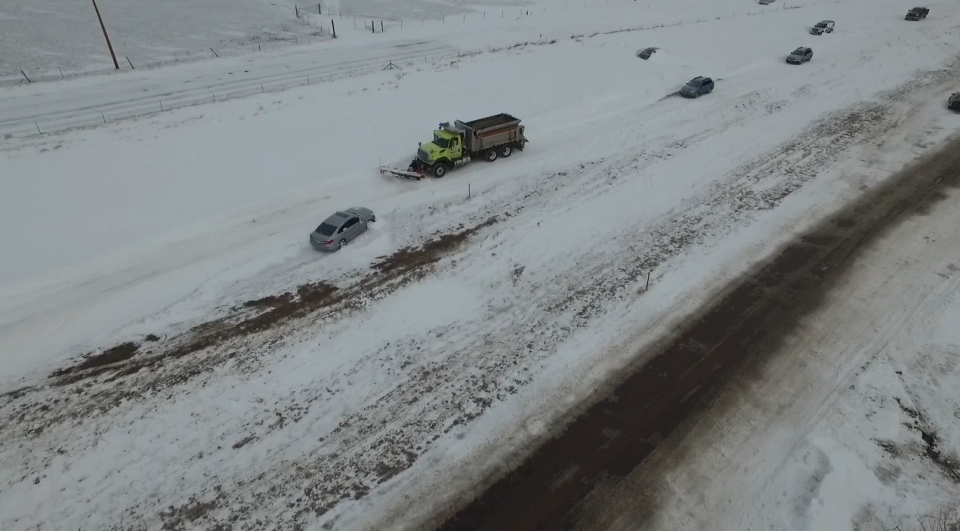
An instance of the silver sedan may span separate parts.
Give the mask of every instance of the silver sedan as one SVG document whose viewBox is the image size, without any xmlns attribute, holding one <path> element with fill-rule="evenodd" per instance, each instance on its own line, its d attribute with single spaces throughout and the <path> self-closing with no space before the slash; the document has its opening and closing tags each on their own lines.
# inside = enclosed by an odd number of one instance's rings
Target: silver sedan
<svg viewBox="0 0 960 531">
<path fill-rule="evenodd" d="M 367 230 L 369 223 L 377 221 L 374 212 L 369 209 L 361 207 L 356 207 L 336 212 L 319 225 L 315 231 L 310 234 L 310 242 L 316 249 L 326 251 L 335 251 L 341 249 L 352 240 Z"/>
</svg>

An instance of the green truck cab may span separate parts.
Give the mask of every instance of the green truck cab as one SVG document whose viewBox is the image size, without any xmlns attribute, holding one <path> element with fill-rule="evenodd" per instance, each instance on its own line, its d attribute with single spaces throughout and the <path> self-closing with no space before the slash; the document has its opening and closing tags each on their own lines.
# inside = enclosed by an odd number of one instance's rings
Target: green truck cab
<svg viewBox="0 0 960 531">
<path fill-rule="evenodd" d="M 466 158 L 464 152 L 463 139 L 461 135 L 444 129 L 439 129 L 434 131 L 434 136 L 432 141 L 425 144 L 420 144 L 418 151 L 418 160 L 431 166 L 435 165 L 438 161 L 462 161 Z"/>
</svg>

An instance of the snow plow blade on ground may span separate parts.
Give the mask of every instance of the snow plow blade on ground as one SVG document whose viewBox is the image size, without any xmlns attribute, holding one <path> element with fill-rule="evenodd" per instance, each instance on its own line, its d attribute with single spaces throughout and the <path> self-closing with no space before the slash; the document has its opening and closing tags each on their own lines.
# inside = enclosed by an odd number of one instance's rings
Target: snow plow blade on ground
<svg viewBox="0 0 960 531">
<path fill-rule="evenodd" d="M 412 180 L 421 180 L 427 177 L 419 164 L 411 164 L 405 171 L 398 168 L 393 168 L 385 166 L 380 166 L 380 174 L 390 174 L 396 177 Z"/>
</svg>

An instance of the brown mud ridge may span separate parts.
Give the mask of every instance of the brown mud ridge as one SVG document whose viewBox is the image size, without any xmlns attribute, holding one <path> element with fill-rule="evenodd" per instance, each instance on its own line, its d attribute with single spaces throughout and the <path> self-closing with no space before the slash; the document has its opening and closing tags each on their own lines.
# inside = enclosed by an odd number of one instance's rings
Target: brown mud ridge
<svg viewBox="0 0 960 531">
<path fill-rule="evenodd" d="M 940 437 L 927 418 L 923 413 L 904 404 L 900 398 L 894 397 L 900 409 L 913 421 L 904 423 L 907 428 L 917 431 L 920 435 L 923 442 L 922 456 L 927 458 L 935 465 L 950 479 L 955 483 L 960 483 L 960 463 L 955 462 L 950 456 L 941 451 L 940 442 Z M 888 440 L 880 440 L 874 439 L 875 443 L 892 457 L 896 457 L 917 450 L 906 447 L 902 448 L 895 442 Z"/>
<path fill-rule="evenodd" d="M 903 170 L 797 238 L 774 257 L 750 270 L 684 323 L 654 352 L 636 357 L 648 361 L 611 386 L 610 391 L 571 421 L 565 430 L 533 451 L 519 467 L 485 485 L 486 491 L 437 517 L 437 531 L 484 530 L 496 531 L 593 529 L 597 524 L 581 505 L 600 482 L 615 482 L 643 464 L 651 454 L 670 454 L 671 448 L 660 447 L 662 441 L 699 422 L 698 414 L 725 386 L 747 370 L 751 372 L 775 352 L 782 339 L 794 331 L 800 318 L 816 309 L 861 250 L 908 217 L 927 214 L 932 204 L 946 197 L 946 189 L 960 187 L 960 140 L 954 140 L 941 150 Z M 656 494 L 649 494 L 636 499 L 638 514 L 654 515 L 657 509 Z M 635 527 L 641 528 L 645 522 L 636 520 Z"/>
<path fill-rule="evenodd" d="M 370 266 L 370 271 L 348 286 L 341 288 L 324 281 L 299 285 L 296 290 L 244 302 L 233 309 L 229 315 L 197 325 L 181 334 L 162 341 L 154 334 L 147 335 L 143 344 L 126 342 L 98 353 L 87 354 L 73 365 L 56 370 L 50 376 L 54 386 L 63 386 L 108 374 L 108 382 L 146 370 L 158 368 L 169 362 L 216 347 L 221 347 L 250 336 L 275 329 L 293 320 L 308 317 L 320 317 L 327 311 L 360 308 L 366 299 L 381 297 L 429 273 L 431 265 L 458 249 L 468 238 L 497 221 L 496 215 L 468 229 L 461 225 L 456 232 L 440 235 L 419 246 L 402 248 L 388 256 L 381 257 Z M 235 356 L 229 353 L 215 360 L 208 359 L 170 376 L 178 383 L 209 368 L 211 363 L 231 359 Z"/>
</svg>

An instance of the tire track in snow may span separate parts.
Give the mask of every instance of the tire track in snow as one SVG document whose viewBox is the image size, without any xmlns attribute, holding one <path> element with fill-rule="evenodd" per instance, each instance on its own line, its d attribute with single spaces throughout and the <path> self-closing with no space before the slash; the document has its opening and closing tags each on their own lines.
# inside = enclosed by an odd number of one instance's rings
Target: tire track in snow
<svg viewBox="0 0 960 531">
<path fill-rule="evenodd" d="M 599 400 L 555 437 L 537 449 L 523 465 L 505 474 L 455 514 L 449 510 L 440 516 L 446 520 L 437 530 L 496 530 L 646 528 L 659 507 L 660 493 L 675 488 L 664 473 L 684 462 L 684 450 L 674 451 L 672 433 L 709 420 L 697 413 L 729 383 L 751 379 L 790 334 L 795 333 L 801 319 L 819 306 L 832 285 L 843 276 L 864 247 L 910 216 L 923 214 L 929 204 L 943 197 L 943 189 L 960 186 L 957 140 L 923 162 L 901 173 L 825 219 L 783 248 L 779 255 L 749 271 L 719 297 L 696 314 L 642 367 L 618 381 L 606 400 Z M 612 486 L 638 469 L 649 457 L 667 462 L 659 470 L 646 470 L 643 486 L 630 485 L 625 491 L 628 501 L 610 500 L 614 487 L 594 491 L 599 485 Z M 933 435 L 923 434 L 934 461 L 940 458 Z"/>
<path fill-rule="evenodd" d="M 539 283 L 524 285 L 513 300 L 526 302 L 507 314 L 498 315 L 478 330 L 497 330 L 496 338 L 483 337 L 490 345 L 476 344 L 463 350 L 460 361 L 434 377 L 436 382 L 449 381 L 468 367 L 478 375 L 469 385 L 450 385 L 449 397 L 455 402 L 456 421 L 468 422 L 484 410 L 471 401 L 475 397 L 494 402 L 502 400 L 533 379 L 531 371 L 513 369 L 518 359 L 527 367 L 537 366 L 578 330 L 590 326 L 607 311 L 642 295 L 637 294 L 646 272 L 671 260 L 690 248 L 749 224 L 753 212 L 772 209 L 816 176 L 817 170 L 840 157 L 851 147 L 886 134 L 897 124 L 896 117 L 888 114 L 892 106 L 914 90 L 940 82 L 955 75 L 948 71 L 938 71 L 906 85 L 886 96 L 887 103 L 867 103 L 824 118 L 774 153 L 742 166 L 698 196 L 685 202 L 684 206 L 651 227 L 635 227 L 625 231 L 633 241 L 637 233 L 644 234 L 639 243 L 624 243 L 627 253 L 584 253 L 590 260 L 579 268 L 551 279 L 553 289 L 545 296 L 539 289 Z M 573 182 L 587 181 L 599 189 L 609 181 L 636 171 L 648 161 L 641 160 L 605 162 L 571 173 Z M 584 191 L 575 187 L 569 195 L 578 196 Z M 767 186 L 760 193 L 753 190 L 759 185 Z M 515 323 L 514 327 L 502 328 L 506 323 Z"/>
<path fill-rule="evenodd" d="M 441 345 L 446 352 L 443 362 L 418 364 L 414 355 L 422 346 L 418 337 L 390 347 L 400 354 L 392 360 L 395 366 L 413 366 L 417 370 L 393 374 L 400 382 L 374 404 L 346 417 L 338 434 L 341 450 L 352 455 L 346 464 L 320 466 L 325 482 L 342 473 L 341 484 L 347 478 L 364 478 L 370 489 L 379 482 L 369 474 L 370 455 L 358 449 L 390 440 L 376 455 L 387 462 L 390 476 L 413 464 L 410 458 L 424 451 L 438 432 L 446 433 L 472 421 L 494 404 L 505 400 L 535 378 L 530 368 L 536 366 L 577 330 L 590 325 L 614 301 L 623 301 L 648 268 L 671 259 L 689 247 L 703 242 L 705 235 L 696 230 L 710 222 L 706 215 L 695 213 L 670 218 L 652 231 L 651 250 L 628 265 L 609 272 L 609 264 L 624 260 L 624 256 L 591 255 L 595 270 L 577 269 L 559 283 L 556 292 L 573 294 L 558 301 L 546 300 L 536 292 L 520 292 L 515 299 L 531 301 L 504 313 L 497 313 L 480 325 L 456 324 L 457 329 L 496 330 L 496 334 L 480 333 L 475 337 Z M 892 125 L 885 113 L 889 107 L 866 104 L 836 116 L 829 116 L 744 175 L 743 168 L 731 173 L 741 179 L 716 185 L 701 198 L 688 201 L 695 211 L 709 211 L 733 221 L 724 228 L 730 232 L 737 223 L 749 224 L 751 212 L 772 209 L 816 175 L 815 170 L 866 138 L 883 136 Z M 545 204 L 562 204 L 600 189 L 608 182 L 628 174 L 664 155 L 656 150 L 653 154 L 644 153 L 625 166 L 623 161 L 598 161 L 562 175 L 553 175 L 537 184 L 536 190 L 555 189 L 552 193 L 530 195 L 541 203 L 530 204 L 531 198 L 504 202 L 499 208 L 522 213 L 524 204 L 533 209 L 548 209 Z M 743 192 L 765 180 L 781 183 L 759 198 Z M 460 262 L 478 261 L 492 249 L 485 243 L 482 249 L 470 249 Z M 537 318 L 539 310 L 553 301 L 553 319 Z M 409 419 L 384 431 L 379 418 L 393 423 L 405 416 Z M 795 165 L 805 170 L 783 178 L 782 169 Z M 435 330 L 437 337 L 455 335 L 453 329 Z M 583 286 L 583 278 L 600 279 L 598 283 Z M 921 83 L 903 91 L 903 96 L 925 84 Z M 688 143 L 679 140 L 673 148 Z M 420 413 L 411 416 L 411 406 Z M 939 82 L 938 76 L 925 82 Z"/>
</svg>

